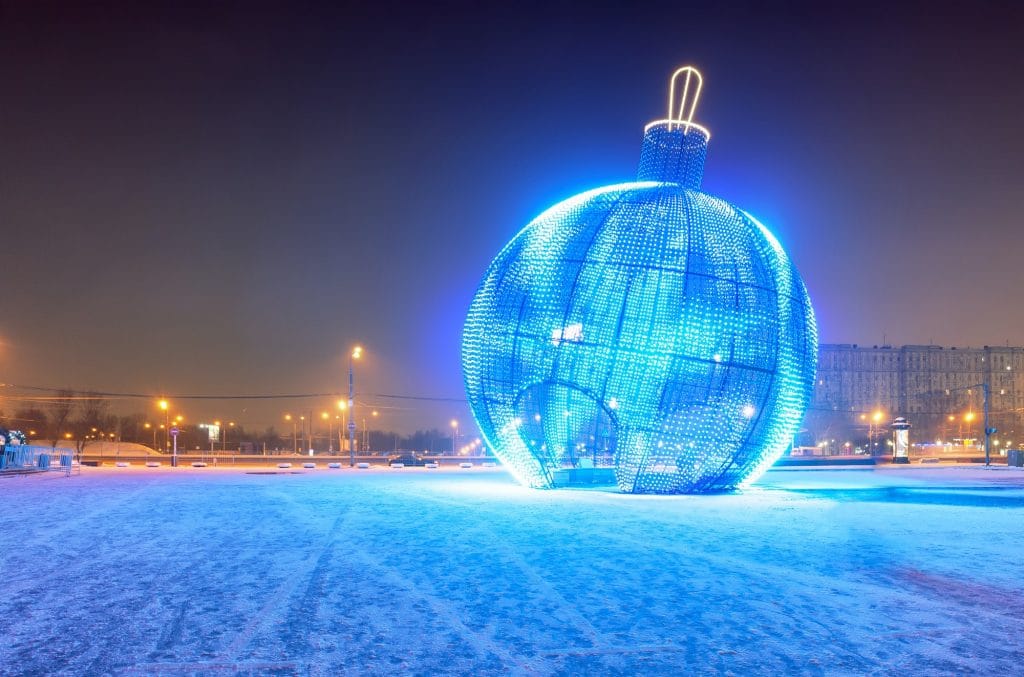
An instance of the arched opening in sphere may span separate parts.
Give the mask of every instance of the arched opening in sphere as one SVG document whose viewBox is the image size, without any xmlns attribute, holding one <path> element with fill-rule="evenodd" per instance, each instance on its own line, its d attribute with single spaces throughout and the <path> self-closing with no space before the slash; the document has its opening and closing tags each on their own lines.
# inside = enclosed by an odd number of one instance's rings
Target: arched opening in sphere
<svg viewBox="0 0 1024 677">
<path fill-rule="evenodd" d="M 612 410 L 595 395 L 575 385 L 554 381 L 545 381 L 525 388 L 519 394 L 516 409 L 521 424 L 517 429 L 524 443 L 541 463 L 548 477 L 556 470 L 572 468 L 614 468 L 618 425 Z"/>
</svg>

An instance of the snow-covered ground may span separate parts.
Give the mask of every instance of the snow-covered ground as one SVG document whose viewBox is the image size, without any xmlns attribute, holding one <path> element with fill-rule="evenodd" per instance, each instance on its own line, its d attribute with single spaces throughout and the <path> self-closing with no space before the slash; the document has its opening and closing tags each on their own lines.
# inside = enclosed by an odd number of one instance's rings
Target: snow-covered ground
<svg viewBox="0 0 1024 677">
<path fill-rule="evenodd" d="M 772 471 L 744 493 L 703 497 L 631 496 L 592 490 L 535 491 L 519 488 L 501 470 L 315 470 L 301 474 L 251 474 L 252 470 L 96 468 L 70 478 L 51 475 L 0 479 L 0 670 L 4 673 L 321 674 L 360 673 L 561 674 L 1024 674 L 1024 472 L 1012 469 L 952 468 Z"/>
</svg>

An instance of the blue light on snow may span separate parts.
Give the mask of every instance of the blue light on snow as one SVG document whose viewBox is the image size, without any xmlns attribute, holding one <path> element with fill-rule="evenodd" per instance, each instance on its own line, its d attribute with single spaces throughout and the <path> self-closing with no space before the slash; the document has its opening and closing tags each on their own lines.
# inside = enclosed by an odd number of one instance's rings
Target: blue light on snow
<svg viewBox="0 0 1024 677">
<path fill-rule="evenodd" d="M 817 340 L 813 309 L 797 271 L 774 236 L 750 214 L 700 190 L 709 132 L 691 121 L 701 83 L 695 70 L 679 69 L 688 77 L 678 110 L 674 106 L 674 75 L 667 119 L 651 123 L 645 131 L 637 182 L 609 186 L 580 194 L 548 209 L 525 227 L 492 261 L 468 312 L 463 333 L 463 367 L 470 406 L 489 447 L 523 484 L 550 488 L 555 470 L 569 467 L 613 467 L 618 488 L 627 492 L 694 493 L 728 490 L 757 477 L 785 451 L 801 421 L 814 381 Z"/>
</svg>

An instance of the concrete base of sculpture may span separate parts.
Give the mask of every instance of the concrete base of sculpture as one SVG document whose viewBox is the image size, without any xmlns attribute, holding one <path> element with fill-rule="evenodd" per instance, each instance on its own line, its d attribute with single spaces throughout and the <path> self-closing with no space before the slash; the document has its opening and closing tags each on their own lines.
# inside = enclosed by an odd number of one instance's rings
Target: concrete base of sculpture
<svg viewBox="0 0 1024 677">
<path fill-rule="evenodd" d="M 614 468 L 567 468 L 554 471 L 552 485 L 557 488 L 574 486 L 611 485 L 616 485 Z"/>
</svg>

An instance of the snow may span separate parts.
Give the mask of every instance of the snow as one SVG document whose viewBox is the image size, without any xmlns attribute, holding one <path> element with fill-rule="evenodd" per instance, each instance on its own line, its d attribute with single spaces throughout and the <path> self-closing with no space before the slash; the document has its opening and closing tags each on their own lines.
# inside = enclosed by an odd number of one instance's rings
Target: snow
<svg viewBox="0 0 1024 677">
<path fill-rule="evenodd" d="M 291 470 L 133 467 L 88 469 L 68 479 L 55 474 L 0 479 L 0 673 L 333 674 L 609 674 L 710 673 L 767 674 L 963 673 L 1020 674 L 1024 668 L 1024 471 L 953 467 L 772 471 L 743 493 L 713 496 L 633 496 L 595 490 L 536 491 L 520 488 L 500 469 Z"/>
</svg>

